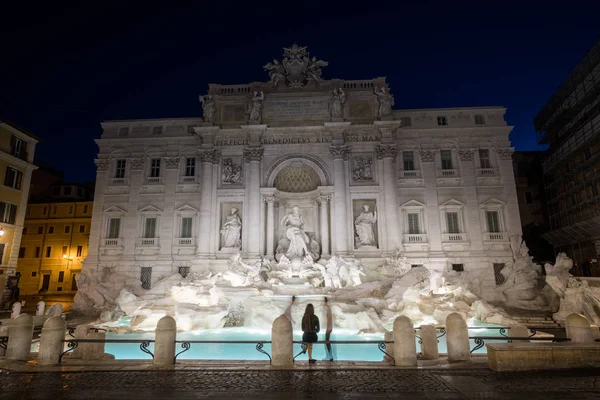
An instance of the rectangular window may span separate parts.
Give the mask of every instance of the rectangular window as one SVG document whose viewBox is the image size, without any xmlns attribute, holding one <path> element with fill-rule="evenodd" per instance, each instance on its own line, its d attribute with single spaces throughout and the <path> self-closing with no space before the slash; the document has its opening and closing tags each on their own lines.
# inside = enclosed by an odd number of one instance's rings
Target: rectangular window
<svg viewBox="0 0 600 400">
<path fill-rule="evenodd" d="M 192 236 L 192 218 L 190 217 L 183 217 L 181 220 L 181 238 L 191 238 Z"/>
<path fill-rule="evenodd" d="M 140 278 L 142 285 L 141 285 L 143 289 L 149 290 L 151 287 L 152 267 L 141 267 L 141 274 Z"/>
<path fill-rule="evenodd" d="M 160 166 L 161 160 L 159 159 L 151 159 L 150 176 L 151 177 L 159 177 L 160 175 Z"/>
<path fill-rule="evenodd" d="M 52 211 L 54 215 L 57 214 L 57 206 L 53 206 L 53 210 Z"/>
<path fill-rule="evenodd" d="M 70 234 L 70 229 L 71 227 L 72 226 L 68 225 L 64 227 L 64 233 L 68 234 L 69 232 Z"/>
<path fill-rule="evenodd" d="M 129 135 L 129 127 L 123 127 L 119 129 L 119 136 L 124 137 Z"/>
<path fill-rule="evenodd" d="M 54 234 L 54 226 L 49 226 L 48 229 L 48 234 Z"/>
<path fill-rule="evenodd" d="M 528 204 L 533 204 L 533 196 L 531 192 L 527 191 L 525 193 L 525 203 Z"/>
<path fill-rule="evenodd" d="M 27 142 L 24 141 L 20 139 L 13 135 L 12 137 L 11 135 L 11 154 L 21 159 L 26 160 L 27 158 Z"/>
<path fill-rule="evenodd" d="M 59 271 L 58 278 L 58 282 L 60 283 L 64 282 L 64 271 Z"/>
<path fill-rule="evenodd" d="M 452 264 L 452 270 L 458 272 L 463 272 L 464 270 L 464 264 Z"/>
<path fill-rule="evenodd" d="M 447 118 L 446 116 L 438 116 L 437 119 L 437 125 L 440 126 L 444 126 L 448 125 Z"/>
<path fill-rule="evenodd" d="M 125 178 L 126 161 L 125 159 L 116 160 L 115 178 Z"/>
<path fill-rule="evenodd" d="M 47 211 L 47 207 L 45 206 L 44 205 L 42 214 L 45 215 L 46 215 Z"/>
<path fill-rule="evenodd" d="M 491 168 L 490 153 L 488 149 L 479 149 L 480 167 L 483 168 Z"/>
<path fill-rule="evenodd" d="M 448 170 L 449 169 L 453 169 L 452 160 L 452 151 L 450 150 L 441 150 L 441 155 L 442 169 Z"/>
<path fill-rule="evenodd" d="M 36 247 L 35 250 L 35 258 L 40 258 L 41 254 L 41 249 L 40 247 Z"/>
<path fill-rule="evenodd" d="M 54 188 L 53 186 L 52 192 L 53 196 L 60 196 L 60 190 L 61 190 L 60 186 L 55 186 Z"/>
<path fill-rule="evenodd" d="M 460 233 L 459 223 L 458 218 L 458 212 L 446 212 L 446 217 L 448 233 Z"/>
<path fill-rule="evenodd" d="M 505 279 L 504 275 L 500 272 L 504 269 L 505 265 L 504 263 L 493 263 L 494 274 L 495 280 L 496 285 L 500 285 L 504 283 Z"/>
<path fill-rule="evenodd" d="M 72 193 L 72 188 L 71 186 L 67 186 L 63 188 L 63 194 L 66 196 L 70 196 Z"/>
<path fill-rule="evenodd" d="M 415 170 L 414 159 L 414 152 L 412 151 L 403 151 L 403 166 L 405 171 L 411 171 Z"/>
<path fill-rule="evenodd" d="M 488 232 L 500 232 L 499 217 L 498 212 L 496 211 L 487 211 L 486 214 L 487 223 L 488 227 Z"/>
<path fill-rule="evenodd" d="M 31 277 L 33 278 L 37 277 L 37 271 L 32 271 L 31 273 Z"/>
<path fill-rule="evenodd" d="M 120 218 L 110 218 L 109 220 L 107 234 L 107 238 L 119 238 L 120 230 Z"/>
<path fill-rule="evenodd" d="M 179 274 L 184 278 L 186 278 L 188 275 L 190 271 L 190 267 L 188 266 L 181 266 L 179 267 L 178 268 Z"/>
<path fill-rule="evenodd" d="M 19 250 L 18 258 L 25 258 L 25 256 L 26 248 L 24 247 L 20 247 Z"/>
<path fill-rule="evenodd" d="M 408 216 L 408 220 L 409 234 L 420 234 L 419 219 L 419 214 L 417 213 L 409 213 Z"/>
<path fill-rule="evenodd" d="M 73 205 L 69 206 L 68 210 L 68 214 L 72 214 L 73 212 L 73 206 L 71 206 Z"/>
<path fill-rule="evenodd" d="M 83 209 L 83 213 L 85 214 L 88 213 L 88 205 L 84 205 Z"/>
<path fill-rule="evenodd" d="M 0 202 L 0 223 L 14 224 L 16 219 L 17 206 L 13 204 L 2 202 Z"/>
<path fill-rule="evenodd" d="M 79 233 L 85 233 L 85 225 L 79 225 Z"/>
<path fill-rule="evenodd" d="M 21 187 L 22 175 L 21 171 L 18 170 L 7 166 L 6 171 L 5 180 L 4 185 L 15 189 L 20 190 Z"/>
<path fill-rule="evenodd" d="M 28 227 L 24 227 L 22 233 L 22 235 L 27 235 L 28 231 Z"/>
<path fill-rule="evenodd" d="M 46 251 L 46 258 L 50 258 L 51 256 L 51 250 L 52 250 L 51 246 L 47 246 Z"/>
<path fill-rule="evenodd" d="M 38 234 L 43 234 L 44 232 L 44 228 L 43 226 L 39 226 L 38 229 Z"/>
<path fill-rule="evenodd" d="M 411 268 L 416 268 L 424 266 L 421 264 L 411 264 Z"/>
<path fill-rule="evenodd" d="M 162 133 L 163 127 L 161 126 L 154 126 L 152 129 L 152 134 L 155 135 L 161 135 Z"/>
<path fill-rule="evenodd" d="M 76 257 L 82 257 L 82 253 L 83 247 L 84 246 L 80 245 L 78 247 L 77 245 Z"/>
<path fill-rule="evenodd" d="M 62 246 L 62 256 L 68 255 L 67 254 L 68 250 L 68 246 Z"/>
<path fill-rule="evenodd" d="M 486 124 L 485 123 L 485 116 L 483 115 L 475 115 L 474 118 L 475 124 L 480 125 Z"/>
<path fill-rule="evenodd" d="M 194 158 L 186 158 L 185 176 L 189 177 L 194 176 L 195 176 L 195 171 L 196 159 Z"/>
<path fill-rule="evenodd" d="M 156 229 L 156 218 L 152 217 L 150 218 L 145 218 L 144 231 L 144 238 L 153 238 L 155 237 Z"/>
</svg>

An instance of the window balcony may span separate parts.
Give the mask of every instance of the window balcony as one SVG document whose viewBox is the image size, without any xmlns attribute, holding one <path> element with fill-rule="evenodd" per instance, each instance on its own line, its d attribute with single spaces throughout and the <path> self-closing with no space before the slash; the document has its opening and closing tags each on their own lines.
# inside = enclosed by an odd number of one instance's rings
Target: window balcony
<svg viewBox="0 0 600 400">
<path fill-rule="evenodd" d="M 192 237 L 188 237 L 190 238 L 175 238 L 175 245 L 178 247 L 195 247 L 196 245 L 196 239 Z"/>
<path fill-rule="evenodd" d="M 128 186 L 129 184 L 128 179 L 126 178 L 111 178 L 110 183 L 113 186 Z"/>
<path fill-rule="evenodd" d="M 404 242 L 409 244 L 414 243 L 416 244 L 421 243 L 427 243 L 428 239 L 427 238 L 427 234 L 404 234 Z"/>
<path fill-rule="evenodd" d="M 467 239 L 467 234 L 465 233 L 445 233 L 443 234 L 442 235 L 442 241 L 445 242 L 465 242 L 469 239 Z"/>
<path fill-rule="evenodd" d="M 457 169 L 438 169 L 437 172 L 437 177 L 440 178 L 447 178 L 458 177 L 459 175 L 459 170 Z"/>
<path fill-rule="evenodd" d="M 163 177 L 147 177 L 146 180 L 146 184 L 153 185 L 162 185 L 163 183 Z"/>
<path fill-rule="evenodd" d="M 107 247 L 118 247 L 122 246 L 122 238 L 104 238 L 104 246 Z"/>
<path fill-rule="evenodd" d="M 159 242 L 159 238 L 138 238 L 136 241 L 136 247 L 158 247 L 160 246 Z"/>
<path fill-rule="evenodd" d="M 508 234 L 505 232 L 487 232 L 483 233 L 483 240 L 489 242 L 504 242 L 508 241 Z"/>
<path fill-rule="evenodd" d="M 476 175 L 485 177 L 486 176 L 494 176 L 498 175 L 497 169 L 493 168 L 479 168 L 477 169 L 476 170 Z"/>
<path fill-rule="evenodd" d="M 181 182 L 182 184 L 186 184 L 195 183 L 196 181 L 196 177 L 194 176 L 184 176 L 182 177 L 181 178 Z"/>
<path fill-rule="evenodd" d="M 418 170 L 405 170 L 401 171 L 402 178 L 409 178 L 407 179 L 414 178 L 420 178 L 421 176 L 420 171 Z"/>
</svg>

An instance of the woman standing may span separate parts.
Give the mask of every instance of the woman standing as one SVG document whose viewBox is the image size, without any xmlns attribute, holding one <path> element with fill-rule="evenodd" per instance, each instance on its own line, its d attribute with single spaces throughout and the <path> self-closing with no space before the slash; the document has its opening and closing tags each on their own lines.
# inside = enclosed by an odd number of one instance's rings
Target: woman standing
<svg viewBox="0 0 600 400">
<path fill-rule="evenodd" d="M 302 319 L 302 328 L 303 334 L 302 341 L 307 344 L 309 363 L 316 363 L 316 360 L 312 358 L 313 343 L 317 342 L 318 338 L 317 334 L 320 330 L 320 326 L 318 317 L 314 313 L 314 308 L 312 304 L 307 304 L 304 315 Z"/>
</svg>

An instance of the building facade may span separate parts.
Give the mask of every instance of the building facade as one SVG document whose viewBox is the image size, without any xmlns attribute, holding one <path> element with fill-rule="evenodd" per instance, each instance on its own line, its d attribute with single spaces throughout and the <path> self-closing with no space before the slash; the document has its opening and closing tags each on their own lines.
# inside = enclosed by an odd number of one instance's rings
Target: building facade
<svg viewBox="0 0 600 400">
<path fill-rule="evenodd" d="M 359 258 L 368 268 L 376 269 L 393 256 L 410 265 L 424 265 L 433 270 L 456 269 L 478 277 L 485 285 L 496 286 L 500 269 L 513 261 L 509 238 L 522 233 L 508 136 L 511 129 L 504 120 L 504 107 L 403 110 L 392 110 L 394 101 L 385 78 L 357 81 L 321 79 L 321 69 L 326 63 L 308 57 L 305 47 L 286 48 L 283 63 L 268 64 L 270 82 L 241 85 L 209 85 L 208 95 L 201 96 L 204 118 L 105 121 L 98 144 L 97 177 L 88 257 L 84 260 L 84 269 L 116 268 L 149 289 L 156 280 L 182 270 L 199 272 L 227 268 L 227 260 L 238 251 L 246 259 L 268 258 L 285 263 L 285 250 L 298 238 L 290 237 L 290 214 L 301 228 L 306 251 L 314 261 L 336 255 Z"/>
<path fill-rule="evenodd" d="M 536 117 L 534 121 L 540 144 L 548 146 L 543 162 L 544 182 L 549 215 L 550 231 L 543 235 L 554 247 L 556 252 L 565 252 L 578 264 L 586 265 L 600 257 L 600 40 L 575 68 L 570 75 Z"/>
<path fill-rule="evenodd" d="M 23 235 L 18 254 L 18 272 L 20 272 L 20 295 L 41 294 L 69 294 L 74 296 L 77 289 L 75 275 L 80 272 L 83 259 L 87 256 L 93 206 L 92 197 L 88 190 L 81 185 L 75 184 L 63 184 L 50 186 L 52 195 L 43 202 L 33 202 L 28 204 L 23 231 Z"/>
<path fill-rule="evenodd" d="M 33 163 L 35 148 L 38 141 L 36 137 L 8 121 L 0 119 L 0 178 L 4 184 L 0 188 L 0 308 L 4 308 L 5 303 L 9 302 L 13 299 L 17 282 L 16 269 L 29 190 L 31 175 L 36 168 Z"/>
</svg>

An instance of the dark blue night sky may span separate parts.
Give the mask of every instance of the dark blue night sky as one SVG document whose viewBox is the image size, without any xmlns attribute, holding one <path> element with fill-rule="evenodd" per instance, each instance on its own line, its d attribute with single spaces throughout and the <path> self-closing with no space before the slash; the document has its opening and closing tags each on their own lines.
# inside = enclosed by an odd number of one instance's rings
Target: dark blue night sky
<svg viewBox="0 0 600 400">
<path fill-rule="evenodd" d="M 508 124 L 515 126 L 510 138 L 517 150 L 538 150 L 532 119 L 600 35 L 600 1 L 423 2 L 414 5 L 397 2 L 361 2 L 363 7 L 351 8 L 351 2 L 329 3 L 289 1 L 269 2 L 171 2 L 173 9 L 152 9 L 150 3 L 122 3 L 94 2 L 102 6 L 56 2 L 43 6 L 26 2 L 2 2 L 1 13 L 0 114 L 44 139 L 37 149 L 36 160 L 66 171 L 66 178 L 75 182 L 95 179 L 94 160 L 97 148 L 93 140 L 101 135 L 100 124 L 102 120 L 201 116 L 198 95 L 206 91 L 208 83 L 236 84 L 269 79 L 262 66 L 274 58 L 281 58 L 282 48 L 295 42 L 308 48 L 311 54 L 329 62 L 323 78 L 362 79 L 386 76 L 396 100 L 396 109 L 479 106 L 506 106 Z"/>
</svg>

